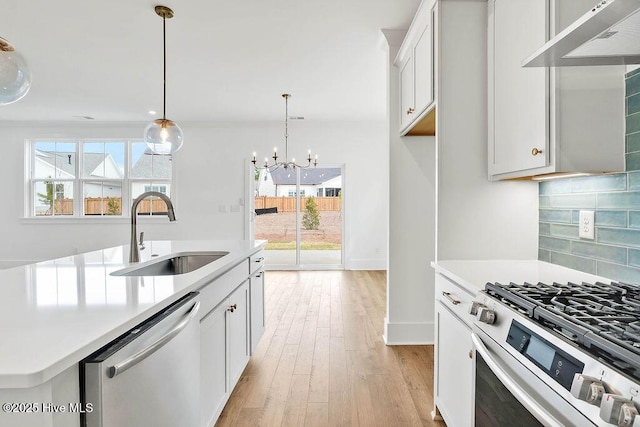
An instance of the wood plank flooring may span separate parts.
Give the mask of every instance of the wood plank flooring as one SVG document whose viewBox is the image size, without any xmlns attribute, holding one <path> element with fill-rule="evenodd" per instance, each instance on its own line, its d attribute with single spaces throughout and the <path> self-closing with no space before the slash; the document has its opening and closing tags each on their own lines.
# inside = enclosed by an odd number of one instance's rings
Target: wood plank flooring
<svg viewBox="0 0 640 427">
<path fill-rule="evenodd" d="M 433 405 L 433 346 L 386 346 L 382 339 L 386 302 L 386 275 L 381 271 L 268 271 L 265 282 L 265 301 L 266 331 L 215 426 L 446 426 L 443 422 L 433 422 L 429 416 Z"/>
</svg>

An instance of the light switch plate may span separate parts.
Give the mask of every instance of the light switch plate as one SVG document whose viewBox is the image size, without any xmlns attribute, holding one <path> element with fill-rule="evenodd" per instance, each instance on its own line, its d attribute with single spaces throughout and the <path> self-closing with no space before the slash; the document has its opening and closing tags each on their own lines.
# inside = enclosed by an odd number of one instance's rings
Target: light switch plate
<svg viewBox="0 0 640 427">
<path fill-rule="evenodd" d="M 582 211 L 582 209 L 579 213 L 579 238 L 594 240 L 595 236 L 595 230 L 594 211 Z"/>
</svg>

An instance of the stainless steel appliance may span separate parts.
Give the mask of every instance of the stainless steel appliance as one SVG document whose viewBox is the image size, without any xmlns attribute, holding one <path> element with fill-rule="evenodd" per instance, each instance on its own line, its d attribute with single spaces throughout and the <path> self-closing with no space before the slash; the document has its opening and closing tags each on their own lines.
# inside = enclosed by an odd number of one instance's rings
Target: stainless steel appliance
<svg viewBox="0 0 640 427">
<path fill-rule="evenodd" d="M 476 364 L 475 385 L 475 426 L 538 426 L 611 426 L 640 427 L 640 286 L 620 283 L 508 284 L 488 283 L 471 307 L 471 313 L 476 315 L 472 337 L 475 349 Z"/>
<path fill-rule="evenodd" d="M 89 427 L 132 427 L 151 426 L 157 427 L 198 426 L 200 416 L 199 349 L 199 333 L 198 322 L 194 319 L 199 307 L 199 293 L 192 292 L 118 338 L 82 361 L 80 367 L 82 404 L 87 410 L 82 414 L 81 425 Z"/>
</svg>

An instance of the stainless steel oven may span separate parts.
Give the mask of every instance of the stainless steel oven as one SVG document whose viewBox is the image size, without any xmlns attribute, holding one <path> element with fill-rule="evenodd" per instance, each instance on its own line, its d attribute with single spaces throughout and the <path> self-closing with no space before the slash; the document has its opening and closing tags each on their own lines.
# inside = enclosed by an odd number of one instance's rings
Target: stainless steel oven
<svg viewBox="0 0 640 427">
<path fill-rule="evenodd" d="M 612 291 L 624 293 L 617 297 L 609 295 L 597 296 L 599 292 L 610 292 L 609 285 L 537 284 L 508 285 L 488 284 L 486 290 L 481 292 L 471 308 L 476 316 L 472 333 L 475 362 L 475 426 L 609 426 L 640 427 L 640 340 L 640 287 L 621 285 Z"/>
</svg>

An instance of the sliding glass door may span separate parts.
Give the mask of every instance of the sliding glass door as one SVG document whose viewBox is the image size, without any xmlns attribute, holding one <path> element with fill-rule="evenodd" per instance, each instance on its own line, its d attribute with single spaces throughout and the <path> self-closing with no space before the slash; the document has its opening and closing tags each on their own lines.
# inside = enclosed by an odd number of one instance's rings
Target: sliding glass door
<svg viewBox="0 0 640 427">
<path fill-rule="evenodd" d="M 269 240 L 265 255 L 267 267 L 273 269 L 294 269 L 343 268 L 343 220 L 344 166 L 326 166 L 307 169 L 280 168 L 271 172 L 263 171 L 252 172 L 254 215 L 253 228 L 255 238 Z"/>
</svg>

